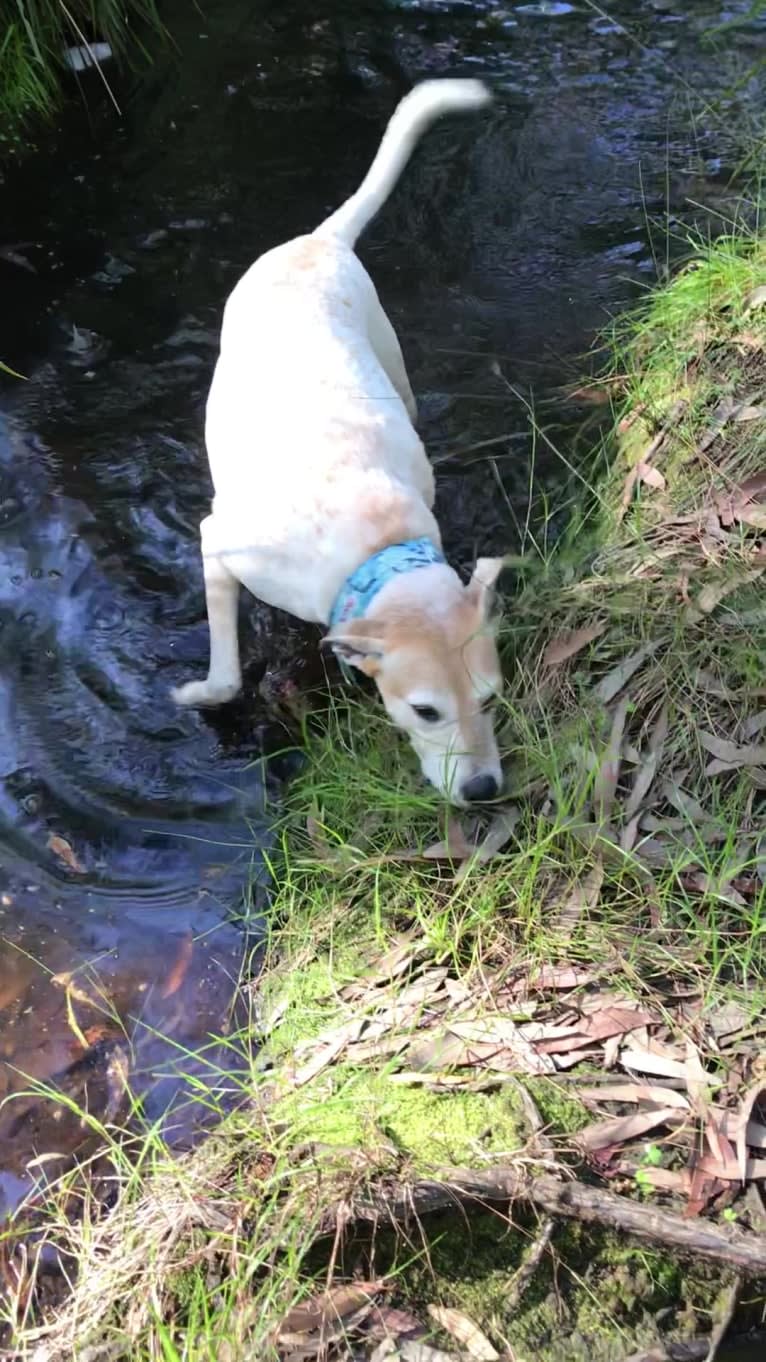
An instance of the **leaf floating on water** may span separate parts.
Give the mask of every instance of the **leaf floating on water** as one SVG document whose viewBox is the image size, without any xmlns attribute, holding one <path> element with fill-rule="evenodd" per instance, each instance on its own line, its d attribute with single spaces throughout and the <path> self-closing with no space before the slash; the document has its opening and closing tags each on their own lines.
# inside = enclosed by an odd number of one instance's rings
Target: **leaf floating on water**
<svg viewBox="0 0 766 1362">
<path fill-rule="evenodd" d="M 70 843 L 64 838 L 55 834 L 50 834 L 47 841 L 46 846 L 68 869 L 77 874 L 86 874 L 86 869 L 79 860 Z"/>
<path fill-rule="evenodd" d="M 544 667 L 549 668 L 557 666 L 575 656 L 604 633 L 607 627 L 606 622 L 597 622 L 578 629 L 564 632 L 550 641 L 543 654 L 542 663 Z"/>
<path fill-rule="evenodd" d="M 499 1362 L 500 1355 L 486 1336 L 468 1316 L 455 1309 L 429 1304 L 428 1313 L 435 1323 L 464 1347 L 468 1356 L 478 1362 Z"/>
</svg>

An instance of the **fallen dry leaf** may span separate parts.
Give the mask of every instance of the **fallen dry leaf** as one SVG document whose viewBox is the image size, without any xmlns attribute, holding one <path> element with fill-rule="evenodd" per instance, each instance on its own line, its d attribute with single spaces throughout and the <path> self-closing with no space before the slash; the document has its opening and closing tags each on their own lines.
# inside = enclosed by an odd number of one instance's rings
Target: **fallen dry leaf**
<svg viewBox="0 0 766 1362">
<path fill-rule="evenodd" d="M 401 1362 L 464 1362 L 464 1358 L 452 1353 L 448 1353 L 418 1341 L 404 1341 L 398 1347 L 398 1356 Z M 392 1362 L 399 1362 L 395 1357 Z"/>
<path fill-rule="evenodd" d="M 642 1182 L 650 1185 L 656 1190 L 682 1194 L 688 1194 L 690 1185 L 690 1177 L 689 1170 L 685 1168 L 676 1170 L 643 1164 L 626 1167 L 625 1171 L 634 1176 L 640 1166 Z M 661 1362 L 665 1362 L 666 1356 L 663 1350 Z"/>
<path fill-rule="evenodd" d="M 667 1078 L 685 1079 L 685 1067 L 684 1062 L 671 1056 L 662 1054 L 652 1050 L 636 1047 L 625 1047 L 620 1054 L 620 1062 L 623 1068 Z"/>
<path fill-rule="evenodd" d="M 716 759 L 706 767 L 706 775 L 714 775 L 726 770 L 738 769 L 744 766 L 750 767 L 760 766 L 766 764 L 766 745 L 746 744 L 740 745 L 728 740 L 718 738 L 714 735 L 700 730 L 698 735 L 701 746 Z"/>
<path fill-rule="evenodd" d="M 583 650 L 586 646 L 601 636 L 607 627 L 606 622 L 595 622 L 590 625 L 562 633 L 550 641 L 543 654 L 542 663 L 544 667 L 550 668 L 560 665 Z"/>
<path fill-rule="evenodd" d="M 709 429 L 697 444 L 699 453 L 705 452 L 715 441 L 729 422 L 737 420 L 740 412 L 751 406 L 750 400 L 736 401 L 727 396 L 717 405 L 712 414 L 712 421 Z"/>
<path fill-rule="evenodd" d="M 643 664 L 656 652 L 660 645 L 659 640 L 654 640 L 645 644 L 633 653 L 624 658 L 618 665 L 605 674 L 595 689 L 596 698 L 603 704 L 608 704 L 614 699 Z"/>
<path fill-rule="evenodd" d="M 315 1333 L 335 1324 L 364 1307 L 373 1303 L 374 1298 L 386 1289 L 385 1282 L 378 1280 L 333 1286 L 291 1309 L 284 1317 L 279 1328 L 279 1341 L 291 1335 Z"/>
<path fill-rule="evenodd" d="M 748 1089 L 743 1098 L 736 1119 L 733 1137 L 736 1150 L 736 1155 L 741 1177 L 745 1182 L 747 1159 L 748 1129 L 751 1115 L 756 1102 L 761 1095 L 766 1091 L 766 1080 L 762 1077 Z"/>
<path fill-rule="evenodd" d="M 673 1106 L 680 1110 L 690 1111 L 689 1103 L 685 1095 L 672 1089 L 658 1085 L 623 1082 L 614 1082 L 587 1088 L 577 1089 L 577 1097 L 586 1103 L 611 1101 L 620 1102 L 650 1102 L 657 1106 Z"/>
<path fill-rule="evenodd" d="M 675 1118 L 677 1114 L 677 1106 L 666 1105 L 649 1111 L 637 1112 L 624 1116 L 610 1118 L 593 1124 L 578 1132 L 575 1138 L 577 1143 L 584 1151 L 589 1152 L 620 1144 L 639 1137 Z"/>
<path fill-rule="evenodd" d="M 468 1356 L 478 1362 L 499 1362 L 500 1355 L 486 1336 L 468 1316 L 455 1309 L 429 1304 L 428 1313 L 437 1325 L 452 1336 L 465 1349 Z"/>
<path fill-rule="evenodd" d="M 711 613 L 717 606 L 737 589 L 759 578 L 764 572 L 763 566 L 754 570 L 737 574 L 726 579 L 722 579 L 709 584 L 702 589 L 687 609 L 686 615 L 687 621 L 694 622 Z"/>
<path fill-rule="evenodd" d="M 747 741 L 756 736 L 766 725 L 766 709 L 764 709 L 746 719 L 743 725 L 743 735 Z"/>
<path fill-rule="evenodd" d="M 629 696 L 624 696 L 617 706 L 613 718 L 609 742 L 594 780 L 593 799 L 594 816 L 598 822 L 607 822 L 614 803 L 621 763 L 621 748 L 624 729 L 630 704 Z"/>
<path fill-rule="evenodd" d="M 539 1052 L 512 1018 L 495 1015 L 483 1018 L 457 1020 L 450 1023 L 450 1031 L 470 1043 L 493 1045 L 495 1049 L 494 1058 L 489 1062 L 492 1068 L 507 1071 L 517 1070 L 521 1072 L 536 1074 L 552 1073 L 555 1067 L 549 1056 Z"/>
<path fill-rule="evenodd" d="M 378 1337 L 382 1336 L 387 1339 L 394 1339 L 423 1330 L 420 1321 L 409 1311 L 384 1304 L 374 1303 L 366 1333 Z"/>
<path fill-rule="evenodd" d="M 665 490 L 666 486 L 666 481 L 660 470 L 648 463 L 642 460 L 637 464 L 636 469 L 639 480 L 652 490 Z"/>
<path fill-rule="evenodd" d="M 668 703 L 664 702 L 650 736 L 646 757 L 636 774 L 632 790 L 625 808 L 625 818 L 631 819 L 643 803 L 654 781 L 661 758 L 668 732 Z"/>
<path fill-rule="evenodd" d="M 314 1049 L 312 1055 L 305 1064 L 295 1069 L 292 1078 L 292 1086 L 301 1086 L 310 1081 L 337 1058 L 350 1042 L 357 1040 L 365 1026 L 365 1019 L 361 1018 L 344 1025 L 327 1035 L 318 1037 L 315 1041 L 306 1043 L 302 1050 Z"/>
<path fill-rule="evenodd" d="M 605 872 L 602 859 L 597 853 L 593 865 L 583 878 L 572 885 L 558 913 L 557 927 L 570 937 L 577 926 L 584 911 L 593 912 L 598 905 Z"/>
<path fill-rule="evenodd" d="M 746 296 L 743 303 L 743 311 L 748 312 L 766 303 L 766 285 L 760 285 L 752 289 Z"/>
<path fill-rule="evenodd" d="M 736 1144 L 739 1131 L 740 1112 L 717 1107 L 714 1110 L 721 1132 Z M 745 1144 L 753 1149 L 766 1150 L 766 1125 L 754 1120 L 748 1120 L 745 1129 Z"/>
<path fill-rule="evenodd" d="M 86 869 L 79 860 L 70 843 L 64 838 L 55 834 L 50 834 L 47 840 L 46 846 L 68 869 L 77 874 L 86 874 Z"/>
<path fill-rule="evenodd" d="M 519 820 L 520 812 L 516 806 L 510 806 L 499 811 L 492 819 L 485 837 L 462 863 L 454 878 L 456 884 L 460 883 L 477 864 L 486 863 L 502 849 L 510 839 Z"/>
<path fill-rule="evenodd" d="M 713 1177 L 725 1182 L 732 1181 L 740 1182 L 751 1181 L 758 1181 L 766 1179 L 766 1159 L 747 1158 L 745 1164 L 744 1177 L 740 1166 L 739 1159 L 733 1154 L 728 1160 L 722 1160 L 711 1154 L 702 1154 L 697 1161 L 697 1167 L 708 1176 Z"/>
</svg>

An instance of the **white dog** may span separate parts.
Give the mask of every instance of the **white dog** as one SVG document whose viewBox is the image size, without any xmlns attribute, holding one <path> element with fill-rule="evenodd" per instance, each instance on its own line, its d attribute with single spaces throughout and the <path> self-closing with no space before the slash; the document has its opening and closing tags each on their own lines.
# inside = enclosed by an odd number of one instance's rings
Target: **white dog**
<svg viewBox="0 0 766 1362">
<path fill-rule="evenodd" d="M 237 284 L 225 307 L 219 356 L 207 404 L 206 441 L 215 493 L 211 513 L 200 525 L 210 642 L 209 675 L 172 691 L 179 705 L 216 705 L 231 699 L 242 686 L 236 623 L 239 584 L 270 605 L 330 628 L 324 640 L 342 661 L 373 677 L 392 722 L 409 735 L 427 779 L 458 805 L 494 798 L 500 789 L 501 771 L 491 710 L 502 681 L 491 622 L 491 596 L 503 560 L 480 559 L 467 587 L 442 558 L 439 527 L 432 514 L 435 479 L 415 427 L 416 408 L 397 337 L 353 248 L 358 236 L 390 194 L 423 131 L 441 114 L 479 108 L 492 98 L 478 80 L 436 80 L 418 85 L 394 111 L 373 164 L 358 190 L 316 230 L 263 254 Z"/>
</svg>

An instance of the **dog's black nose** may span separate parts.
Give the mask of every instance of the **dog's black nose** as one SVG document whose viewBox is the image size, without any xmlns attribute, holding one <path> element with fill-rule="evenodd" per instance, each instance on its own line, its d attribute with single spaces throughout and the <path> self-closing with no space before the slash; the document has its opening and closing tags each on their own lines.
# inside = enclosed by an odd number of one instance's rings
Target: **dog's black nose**
<svg viewBox="0 0 766 1362">
<path fill-rule="evenodd" d="M 463 799 L 467 802 L 483 802 L 495 798 L 499 790 L 499 786 L 495 777 L 490 774 L 481 774 L 471 778 L 462 786 L 461 793 Z"/>
</svg>

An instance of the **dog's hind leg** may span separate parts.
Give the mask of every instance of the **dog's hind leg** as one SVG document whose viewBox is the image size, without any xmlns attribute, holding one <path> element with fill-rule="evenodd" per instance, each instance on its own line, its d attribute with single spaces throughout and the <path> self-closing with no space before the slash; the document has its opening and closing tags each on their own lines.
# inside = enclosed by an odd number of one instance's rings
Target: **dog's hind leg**
<svg viewBox="0 0 766 1362">
<path fill-rule="evenodd" d="M 417 420 L 417 407 L 407 373 L 398 338 L 393 326 L 380 303 L 376 302 L 368 321 L 368 333 L 371 344 L 378 359 L 405 406 L 414 427 Z"/>
<path fill-rule="evenodd" d="M 210 660 L 207 678 L 203 681 L 189 682 L 171 691 L 172 698 L 181 706 L 213 706 L 222 704 L 234 697 L 241 689 L 241 673 L 238 642 L 237 619 L 239 581 L 217 556 L 204 556 L 205 527 L 213 517 L 209 517 L 201 524 L 205 592 L 210 638 Z"/>
</svg>

